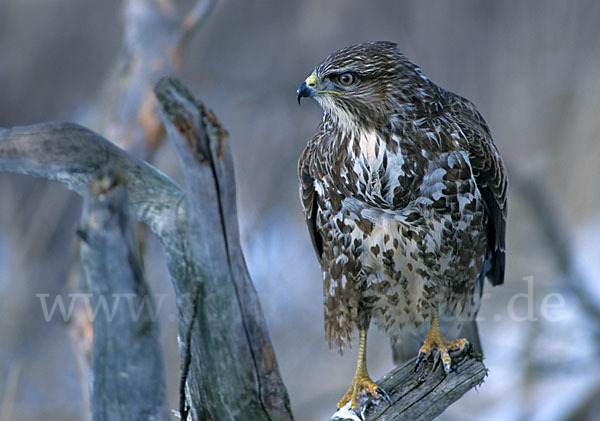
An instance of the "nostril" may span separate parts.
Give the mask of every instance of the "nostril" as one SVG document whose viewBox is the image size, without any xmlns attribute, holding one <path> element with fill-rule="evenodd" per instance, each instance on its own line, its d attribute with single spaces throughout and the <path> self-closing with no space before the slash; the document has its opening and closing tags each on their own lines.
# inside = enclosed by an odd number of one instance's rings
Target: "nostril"
<svg viewBox="0 0 600 421">
<path fill-rule="evenodd" d="M 313 88 L 317 85 L 315 84 L 317 83 L 311 82 L 309 84 L 308 82 L 308 87 Z"/>
</svg>

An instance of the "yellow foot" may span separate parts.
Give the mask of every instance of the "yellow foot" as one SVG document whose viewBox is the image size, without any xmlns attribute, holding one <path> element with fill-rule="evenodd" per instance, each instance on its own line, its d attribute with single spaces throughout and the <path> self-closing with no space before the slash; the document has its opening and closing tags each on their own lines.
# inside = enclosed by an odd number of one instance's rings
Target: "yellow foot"
<svg viewBox="0 0 600 421">
<path fill-rule="evenodd" d="M 461 338 L 451 341 L 447 341 L 442 335 L 438 327 L 438 329 L 430 329 L 424 344 L 420 349 L 418 356 L 416 365 L 419 366 L 421 362 L 428 358 L 432 353 L 439 352 L 439 356 L 442 361 L 445 373 L 449 374 L 451 367 L 451 359 L 448 351 L 459 350 L 463 351 L 469 347 L 469 343 L 465 338 Z"/>
<path fill-rule="evenodd" d="M 371 380 L 368 374 L 360 375 L 362 374 L 356 374 L 350 387 L 341 400 L 337 404 L 338 410 L 351 401 L 351 409 L 356 412 L 359 408 L 360 404 L 360 396 L 365 392 L 371 394 L 374 398 L 378 399 L 382 398 L 391 404 L 390 398 L 384 390 Z"/>
</svg>

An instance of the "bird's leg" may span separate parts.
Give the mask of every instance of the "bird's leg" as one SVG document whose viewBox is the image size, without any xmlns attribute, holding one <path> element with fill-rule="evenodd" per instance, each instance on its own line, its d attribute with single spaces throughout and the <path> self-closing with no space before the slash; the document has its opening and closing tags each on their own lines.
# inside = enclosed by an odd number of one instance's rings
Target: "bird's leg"
<svg viewBox="0 0 600 421">
<path fill-rule="evenodd" d="M 389 403 L 391 402 L 386 392 L 374 382 L 371 379 L 368 373 L 366 363 L 366 350 L 367 340 L 366 342 L 367 333 L 367 329 L 359 329 L 358 360 L 355 375 L 350 387 L 343 397 L 338 403 L 338 409 L 344 406 L 350 401 L 352 410 L 358 410 L 360 402 L 359 397 L 363 392 L 367 392 L 377 399 L 383 398 Z"/>
<path fill-rule="evenodd" d="M 461 338 L 449 341 L 444 338 L 440 330 L 439 321 L 439 317 L 437 308 L 431 317 L 430 328 L 425 341 L 419 352 L 417 360 L 417 366 L 430 355 L 433 351 L 438 350 L 445 371 L 447 375 L 451 369 L 451 360 L 448 350 L 464 350 L 469 344 L 465 338 Z"/>
</svg>

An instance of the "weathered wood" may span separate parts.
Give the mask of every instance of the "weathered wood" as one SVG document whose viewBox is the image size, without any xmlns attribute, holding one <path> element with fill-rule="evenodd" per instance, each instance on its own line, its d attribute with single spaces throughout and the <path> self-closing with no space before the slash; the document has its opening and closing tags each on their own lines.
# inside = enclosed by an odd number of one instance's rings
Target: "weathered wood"
<svg viewBox="0 0 600 421">
<path fill-rule="evenodd" d="M 96 421 L 145 419 L 150 420 L 170 420 L 166 401 L 164 371 L 154 303 L 143 273 L 138 247 L 134 239 L 126 190 L 119 183 L 119 178 L 113 173 L 108 173 L 91 182 L 90 189 L 84 200 L 84 207 L 80 229 L 82 261 L 93 297 L 93 308 L 98 310 L 93 320 L 94 336 L 92 351 L 92 375 L 90 387 L 92 419 Z"/>
<path fill-rule="evenodd" d="M 186 232 L 191 254 L 190 259 L 199 269 L 191 287 L 199 291 L 196 317 L 189 321 L 198 327 L 190 330 L 191 338 L 183 337 L 182 344 L 190 343 L 191 362 L 187 379 L 187 399 L 193 408 L 203 407 L 205 414 L 195 414 L 199 418 L 224 419 L 291 419 L 291 412 L 286 391 L 280 376 L 274 352 L 271 345 L 261 307 L 246 267 L 239 240 L 236 205 L 236 195 L 232 160 L 227 141 L 227 134 L 213 114 L 200 103 L 174 78 L 164 78 L 156 85 L 155 92 L 162 109 L 162 118 L 184 172 L 189 219 Z"/>
<path fill-rule="evenodd" d="M 0 128 L 0 171 L 5 171 L 34 176 L 61 183 L 83 197 L 93 177 L 99 170 L 109 167 L 120 168 L 123 175 L 123 186 L 128 191 L 130 208 L 136 219 L 147 224 L 160 239 L 170 236 L 175 229 L 174 216 L 177 207 L 183 199 L 183 191 L 174 181 L 152 166 L 121 149 L 91 130 L 76 124 L 63 122 L 49 122 L 28 126 L 8 128 Z"/>
<path fill-rule="evenodd" d="M 123 186 L 129 194 L 131 211 L 135 218 L 148 224 L 163 244 L 176 295 L 180 336 L 180 352 L 185 366 L 182 375 L 187 387 L 188 397 L 185 402 L 193 419 L 292 419 L 289 400 L 279 373 L 275 355 L 270 342 L 261 308 L 247 271 L 239 243 L 231 156 L 225 142 L 224 133 L 214 118 L 181 87 L 170 91 L 173 81 L 163 84 L 163 104 L 170 103 L 164 113 L 168 127 L 170 118 L 177 118 L 179 128 L 189 129 L 187 139 L 198 139 L 197 147 L 204 151 L 203 160 L 196 160 L 195 151 L 183 139 L 173 141 L 180 157 L 187 183 L 186 192 L 191 204 L 179 186 L 152 166 L 135 158 L 88 129 L 69 123 L 46 123 L 0 130 L 0 170 L 36 176 L 59 182 L 81 195 L 85 195 L 87 186 L 96 173 L 104 168 L 115 167 L 121 170 Z M 171 136 L 178 136 L 176 128 L 170 127 Z"/>
<path fill-rule="evenodd" d="M 365 404 L 363 416 L 365 421 L 384 421 L 407 420 L 423 421 L 432 420 L 471 389 L 483 383 L 487 370 L 480 357 L 469 354 L 453 354 L 453 369 L 450 374 L 446 375 L 441 364 L 434 364 L 427 360 L 415 371 L 415 358 L 396 368 L 381 378 L 377 382 L 388 394 L 391 400 L 391 406 L 383 401 L 375 401 L 369 398 Z M 358 416 L 353 418 L 347 409 L 333 416 L 332 420 L 358 420 Z"/>
</svg>

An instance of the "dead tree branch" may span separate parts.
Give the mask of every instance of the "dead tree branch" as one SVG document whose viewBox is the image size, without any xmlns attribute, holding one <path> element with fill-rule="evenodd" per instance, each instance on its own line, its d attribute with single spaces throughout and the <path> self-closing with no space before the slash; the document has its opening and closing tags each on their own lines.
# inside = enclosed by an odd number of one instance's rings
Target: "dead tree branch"
<svg viewBox="0 0 600 421">
<path fill-rule="evenodd" d="M 477 358 L 468 354 L 453 356 L 453 362 L 456 366 L 449 375 L 445 374 L 443 368 L 440 364 L 434 366 L 429 361 L 415 371 L 415 358 L 396 368 L 381 378 L 376 382 L 390 395 L 392 406 L 381 400 L 377 403 L 372 400 L 367 401 L 364 413 L 364 421 L 384 421 L 407 420 L 423 421 L 432 420 L 471 389 L 483 383 L 487 370 L 483 363 Z M 339 414 L 332 420 L 358 419 L 356 418 L 347 418 Z"/>
<path fill-rule="evenodd" d="M 192 340 L 184 337 L 182 343 L 196 343 L 188 350 L 182 350 L 182 356 L 189 351 L 192 359 L 187 387 L 187 399 L 193 408 L 204 406 L 205 414 L 197 414 L 200 419 L 209 414 L 214 419 L 291 419 L 291 412 L 285 388 L 281 380 L 260 304 L 246 267 L 239 240 L 237 217 L 235 185 L 232 160 L 227 142 L 227 134 L 211 112 L 200 103 L 175 79 L 165 78 L 157 84 L 155 91 L 162 110 L 162 118 L 171 141 L 176 150 L 185 178 L 188 216 L 186 231 L 188 244 L 189 259 L 196 268 L 188 290 L 199 291 L 198 312 L 194 320 L 187 320 L 187 326 L 194 324 L 200 328 L 192 329 Z M 223 349 L 227 352 L 215 353 L 214 349 Z M 187 331 L 180 326 L 180 333 Z"/>
<path fill-rule="evenodd" d="M 79 232 L 83 241 L 81 255 L 93 300 L 94 308 L 101 308 L 102 303 L 107 303 L 108 313 L 99 311 L 93 321 L 94 336 L 92 352 L 91 407 L 92 419 L 96 421 L 128 419 L 170 420 L 166 401 L 164 371 L 154 304 L 148 286 L 144 277 L 137 244 L 134 239 L 130 217 L 127 193 L 122 187 L 117 173 L 106 173 L 93 181 L 84 201 L 82 220 Z"/>
<path fill-rule="evenodd" d="M 150 165 L 136 158 L 90 130 L 72 123 L 50 122 L 8 129 L 0 128 L 0 170 L 43 178 L 52 181 L 56 181 L 82 196 L 86 194 L 88 186 L 94 176 L 99 170 L 109 167 L 120 168 L 124 175 L 124 188 L 128 191 L 130 208 L 136 219 L 146 223 L 159 238 L 167 237 L 174 228 L 174 214 L 178 204 L 183 198 L 183 191 L 174 181 Z"/>
<path fill-rule="evenodd" d="M 187 184 L 185 194 L 173 181 L 151 166 L 135 158 L 89 130 L 71 123 L 48 123 L 0 130 L 0 170 L 36 176 L 59 182 L 84 196 L 88 185 L 97 172 L 109 167 L 121 169 L 123 186 L 129 195 L 131 211 L 135 218 L 146 223 L 159 238 L 164 247 L 177 299 L 182 361 L 189 361 L 183 374 L 187 392 L 183 409 L 189 406 L 192 419 L 292 419 L 288 397 L 280 375 L 260 305 L 246 268 L 239 242 L 231 156 L 226 143 L 226 135 L 212 114 L 194 100 L 185 89 L 172 80 L 163 80 L 156 89 L 165 119 L 182 164 Z"/>
</svg>

